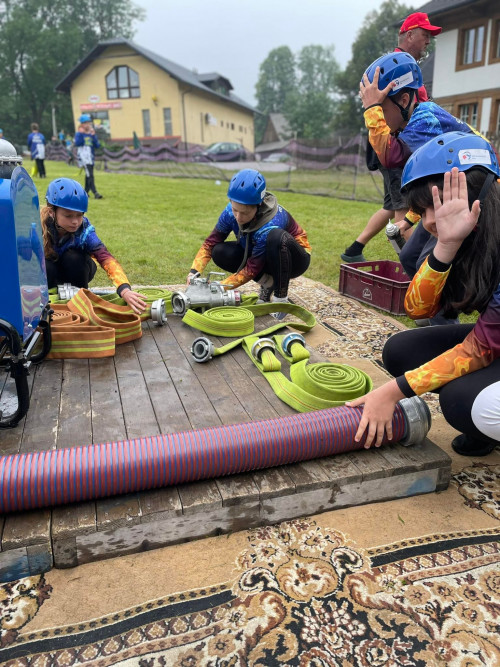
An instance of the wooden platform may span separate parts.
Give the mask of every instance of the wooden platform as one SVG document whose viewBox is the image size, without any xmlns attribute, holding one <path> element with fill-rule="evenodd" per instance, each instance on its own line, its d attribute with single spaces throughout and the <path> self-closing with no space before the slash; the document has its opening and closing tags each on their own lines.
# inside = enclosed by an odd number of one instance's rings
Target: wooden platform
<svg viewBox="0 0 500 667">
<path fill-rule="evenodd" d="M 6 581 L 60 567 L 70 567 L 89 562 L 329 510 L 446 489 L 450 478 L 450 458 L 428 439 L 422 445 L 406 448 L 394 443 L 379 450 L 362 451 L 228 477 L 55 508 L 16 513 L 0 517 L 0 581 Z M 115 358 L 100 360 L 44 361 L 30 376 L 32 390 L 31 407 L 25 419 L 14 429 L 0 431 L 0 455 L 78 445 L 272 418 L 294 413 L 274 395 L 271 387 L 240 348 L 206 364 L 193 363 L 189 349 L 196 333 L 172 315 L 164 328 L 146 322 L 141 340 L 118 347 Z M 9 403 L 9 379 L 2 389 L 0 407 Z M 259 318 L 258 330 L 270 325 L 271 318 Z"/>
</svg>

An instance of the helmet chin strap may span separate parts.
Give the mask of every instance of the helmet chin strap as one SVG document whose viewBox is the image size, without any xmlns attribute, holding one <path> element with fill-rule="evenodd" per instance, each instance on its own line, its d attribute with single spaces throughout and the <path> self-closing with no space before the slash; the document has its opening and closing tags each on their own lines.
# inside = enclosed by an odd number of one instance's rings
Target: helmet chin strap
<svg viewBox="0 0 500 667">
<path fill-rule="evenodd" d="M 413 101 L 415 91 L 411 90 L 409 93 L 410 98 L 407 106 L 405 108 L 397 102 L 391 97 L 389 97 L 392 103 L 396 105 L 400 110 L 402 118 L 405 122 L 409 120 L 410 111 L 410 107 Z"/>
</svg>

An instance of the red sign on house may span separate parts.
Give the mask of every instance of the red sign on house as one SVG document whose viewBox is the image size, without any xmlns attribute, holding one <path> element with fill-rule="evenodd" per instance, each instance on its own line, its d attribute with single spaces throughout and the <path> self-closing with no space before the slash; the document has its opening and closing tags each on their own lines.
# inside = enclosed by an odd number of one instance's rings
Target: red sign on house
<svg viewBox="0 0 500 667">
<path fill-rule="evenodd" d="M 84 104 L 80 104 L 80 110 L 83 111 L 106 110 L 113 109 L 118 109 L 122 108 L 122 102 L 100 102 L 93 104 L 86 103 Z"/>
</svg>

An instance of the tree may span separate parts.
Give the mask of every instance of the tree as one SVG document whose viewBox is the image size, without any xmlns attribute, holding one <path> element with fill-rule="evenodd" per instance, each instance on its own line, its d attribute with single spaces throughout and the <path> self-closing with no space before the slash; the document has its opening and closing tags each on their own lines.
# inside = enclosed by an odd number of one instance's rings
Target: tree
<svg viewBox="0 0 500 667">
<path fill-rule="evenodd" d="M 84 6 L 60 0 L 4 0 L 0 5 L 0 88 L 2 92 L 2 125 L 7 138 L 16 143 L 24 143 L 31 122 L 38 122 L 43 132 L 52 134 L 51 107 L 56 103 L 60 120 L 59 126 L 69 127 L 73 124 L 69 98 L 55 93 L 54 89 L 57 84 L 85 55 L 100 40 L 118 36 L 129 37 L 133 35 L 133 22 L 143 19 L 144 11 L 129 0 L 88 0 Z"/>
<path fill-rule="evenodd" d="M 298 137 L 319 139 L 329 133 L 334 106 L 334 96 L 336 89 L 339 66 L 334 56 L 334 47 L 325 47 L 318 45 L 310 45 L 302 48 L 297 58 L 298 80 L 297 86 L 293 94 L 289 96 L 288 102 L 284 109 L 284 113 L 291 129 Z"/>
<path fill-rule="evenodd" d="M 256 143 L 260 143 L 265 129 L 267 117 L 270 113 L 282 113 L 286 107 L 289 96 L 294 92 L 296 87 L 295 58 L 289 47 L 281 46 L 271 51 L 259 67 L 259 76 L 256 86 L 257 108 L 261 113 L 255 120 Z"/>
<path fill-rule="evenodd" d="M 325 47 L 318 45 L 310 45 L 302 48 L 296 58 L 288 47 L 283 46 L 273 50 L 261 65 L 259 79 L 256 87 L 258 103 L 257 107 L 264 115 L 256 120 L 256 144 L 261 140 L 268 114 L 275 112 L 284 113 L 291 130 L 301 137 L 318 138 L 327 134 L 333 111 L 333 98 L 339 66 L 334 57 L 334 47 Z"/>
<path fill-rule="evenodd" d="M 332 125 L 337 129 L 343 129 L 356 132 L 363 126 L 362 108 L 359 102 L 359 84 L 363 73 L 370 64 L 381 55 L 394 50 L 397 45 L 397 36 L 398 32 L 397 23 L 414 10 L 402 3 L 386 0 L 379 9 L 371 12 L 366 16 L 357 37 L 352 46 L 352 56 L 344 71 L 340 73 L 337 80 L 340 97 L 336 106 Z"/>
</svg>

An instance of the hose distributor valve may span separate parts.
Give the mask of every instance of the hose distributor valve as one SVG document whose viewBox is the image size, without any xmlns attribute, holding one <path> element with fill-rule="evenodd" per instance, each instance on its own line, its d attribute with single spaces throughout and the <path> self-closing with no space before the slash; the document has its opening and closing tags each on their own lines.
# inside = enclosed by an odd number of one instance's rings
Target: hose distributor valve
<svg viewBox="0 0 500 667">
<path fill-rule="evenodd" d="M 226 290 L 220 281 L 210 279 L 212 275 L 225 277 L 225 273 L 214 272 L 210 272 L 208 278 L 203 278 L 198 276 L 194 276 L 190 279 L 190 283 L 187 287 L 185 292 L 174 292 L 172 295 L 172 308 L 174 313 L 183 316 L 188 309 L 206 309 L 224 306 L 239 306 L 241 303 L 241 293 L 237 290 Z"/>
</svg>

